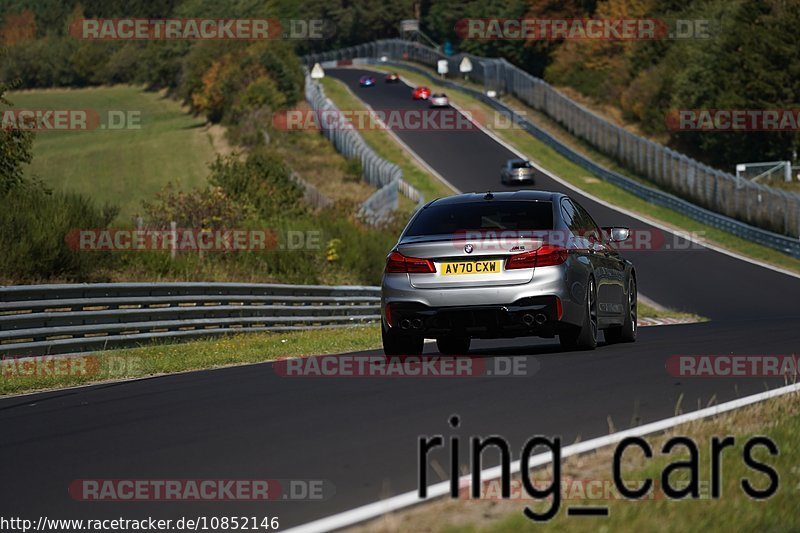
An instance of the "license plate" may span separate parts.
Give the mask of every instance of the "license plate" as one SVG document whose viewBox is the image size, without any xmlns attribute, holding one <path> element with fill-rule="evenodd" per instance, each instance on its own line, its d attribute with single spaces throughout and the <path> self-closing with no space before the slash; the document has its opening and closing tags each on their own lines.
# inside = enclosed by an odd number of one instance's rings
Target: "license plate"
<svg viewBox="0 0 800 533">
<path fill-rule="evenodd" d="M 498 260 L 491 260 L 489 261 L 450 262 L 441 264 L 441 274 L 445 276 L 450 275 L 490 274 L 496 274 L 501 272 L 502 261 Z"/>
</svg>

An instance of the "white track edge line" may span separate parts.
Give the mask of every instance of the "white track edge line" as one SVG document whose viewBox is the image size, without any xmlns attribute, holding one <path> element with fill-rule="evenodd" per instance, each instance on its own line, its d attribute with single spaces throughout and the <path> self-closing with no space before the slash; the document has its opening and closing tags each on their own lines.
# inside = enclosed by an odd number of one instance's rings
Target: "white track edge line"
<svg viewBox="0 0 800 533">
<path fill-rule="evenodd" d="M 566 446 L 561 451 L 562 458 L 573 456 L 617 443 L 626 437 L 642 436 L 672 428 L 678 425 L 717 415 L 769 399 L 800 391 L 800 382 L 720 404 L 689 413 L 664 419 L 637 427 Z M 428 486 L 429 497 L 423 500 L 419 499 L 416 490 L 408 492 L 307 523 L 287 530 L 293 533 L 312 533 L 336 530 L 375 518 L 389 512 L 395 511 L 447 495 L 450 488 L 450 481 L 444 481 Z M 553 456 L 549 451 L 531 457 L 529 464 L 531 468 L 542 466 L 551 462 Z M 486 481 L 501 478 L 501 467 L 497 466 L 481 470 L 481 480 Z M 518 460 L 511 463 L 511 475 L 519 473 L 521 462 Z M 461 487 L 470 485 L 471 473 L 459 479 Z"/>
</svg>

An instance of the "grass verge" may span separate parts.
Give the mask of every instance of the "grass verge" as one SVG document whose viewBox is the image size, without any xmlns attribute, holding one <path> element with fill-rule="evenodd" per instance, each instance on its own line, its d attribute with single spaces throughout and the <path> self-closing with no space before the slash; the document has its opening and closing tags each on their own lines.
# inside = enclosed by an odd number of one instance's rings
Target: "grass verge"
<svg viewBox="0 0 800 533">
<path fill-rule="evenodd" d="M 341 200 L 361 203 L 377 190 L 362 178 L 360 165 L 354 161 L 346 159 L 338 153 L 330 141 L 317 131 L 304 129 L 284 132 L 276 132 L 271 141 L 271 147 L 301 178 L 310 183 L 325 196 L 335 201 Z M 305 112 L 311 108 L 303 101 L 295 109 Z"/>
<path fill-rule="evenodd" d="M 540 165 L 579 189 L 617 206 L 627 209 L 672 228 L 691 233 L 701 239 L 725 249 L 800 274 L 800 260 L 796 259 L 767 247 L 744 240 L 729 233 L 703 224 L 669 209 L 654 205 L 605 181 L 566 159 L 554 150 L 520 128 L 498 128 L 489 120 L 482 124 L 497 136 Z M 544 121 L 547 131 L 572 148 L 606 166 L 630 176 L 629 172 L 625 171 L 610 160 L 576 141 L 562 131 L 558 132 L 554 123 Z M 472 110 L 478 110 L 483 117 L 494 117 L 496 111 L 473 97 L 460 92 L 447 91 L 450 100 L 460 107 Z M 434 91 L 445 89 L 419 74 L 404 68 L 373 66 L 375 70 L 397 72 L 413 83 L 427 85 Z M 505 103 L 531 117 L 535 114 L 533 110 L 511 102 Z M 641 177 L 631 176 L 644 182 Z"/>
<path fill-rule="evenodd" d="M 682 319 L 683 323 L 694 322 L 704 322 L 709 319 L 695 314 L 677 311 L 672 309 L 661 307 L 656 308 L 641 301 L 637 302 L 638 310 L 638 315 L 640 319 Z"/>
<path fill-rule="evenodd" d="M 169 343 L 153 344 L 135 348 L 66 356 L 54 356 L 30 361 L 10 359 L 0 360 L 0 396 L 42 390 L 61 388 L 113 380 L 128 379 L 276 360 L 281 358 L 344 353 L 353 351 L 382 348 L 379 325 L 366 325 L 362 327 L 336 328 L 280 333 L 241 333 L 185 343 Z M 685 318 L 689 315 L 666 310 L 658 310 L 640 302 L 639 313 L 642 318 Z M 695 317 L 698 322 L 704 319 Z"/>
<path fill-rule="evenodd" d="M 283 358 L 346 352 L 378 348 L 381 344 L 380 331 L 376 324 L 362 327 L 337 328 L 280 333 L 246 333 L 179 344 L 160 344 L 67 357 L 54 356 L 51 362 L 44 362 L 39 367 L 25 366 L 24 360 L 0 360 L 0 395 L 4 395 L 81 385 L 105 381 L 147 377 L 159 375 L 276 360 Z"/>
<path fill-rule="evenodd" d="M 94 130 L 42 132 L 35 137 L 32 163 L 26 169 L 27 176 L 39 177 L 54 189 L 82 193 L 99 204 L 107 202 L 120 206 L 119 221 L 128 222 L 141 211 L 141 201 L 151 199 L 168 181 L 178 184 L 185 190 L 204 185 L 208 170 L 207 165 L 215 158 L 214 133 L 206 128 L 204 118 L 191 116 L 174 100 L 159 93 L 145 91 L 142 87 L 119 85 L 119 86 L 78 89 L 48 89 L 13 92 L 8 97 L 18 109 L 79 109 L 97 111 L 102 125 Z M 106 119 L 110 111 L 138 113 L 140 128 L 111 128 Z"/>
<path fill-rule="evenodd" d="M 353 529 L 357 531 L 445 531 L 451 533 L 538 531 L 726 531 L 797 531 L 800 527 L 800 515 L 797 511 L 797 500 L 800 493 L 800 399 L 795 393 L 727 413 L 718 417 L 685 424 L 665 433 L 644 437 L 654 451 L 653 459 L 647 459 L 632 446 L 624 456 L 622 476 L 632 488 L 646 478 L 655 479 L 653 497 L 627 501 L 613 490 L 612 461 L 614 446 L 563 460 L 561 476 L 561 504 L 559 512 L 549 523 L 534 523 L 522 514 L 523 507 L 531 504 L 536 512 L 546 511 L 553 502 L 535 503 L 529 499 L 440 500 L 421 507 L 384 516 Z M 668 454 L 661 454 L 661 448 L 668 439 L 677 435 L 689 436 L 698 445 L 700 498 L 675 500 L 664 497 L 659 480 L 666 466 L 689 459 L 685 448 L 678 447 Z M 778 490 L 771 498 L 761 501 L 750 498 L 742 490 L 740 480 L 745 478 L 761 491 L 770 483 L 766 475 L 748 467 L 743 460 L 743 448 L 748 439 L 757 435 L 768 436 L 780 450 L 779 456 L 770 456 L 762 445 L 754 448 L 753 457 L 775 469 L 780 479 Z M 710 443 L 713 436 L 723 437 L 733 435 L 736 443 L 721 454 L 721 498 L 710 499 Z M 610 506 L 609 517 L 570 517 L 566 515 L 566 506 Z M 670 483 L 676 488 L 689 481 L 687 469 L 682 468 L 670 475 Z M 533 475 L 546 489 L 552 479 L 552 469 L 535 471 Z M 591 486 L 603 488 L 589 491 Z"/>
</svg>

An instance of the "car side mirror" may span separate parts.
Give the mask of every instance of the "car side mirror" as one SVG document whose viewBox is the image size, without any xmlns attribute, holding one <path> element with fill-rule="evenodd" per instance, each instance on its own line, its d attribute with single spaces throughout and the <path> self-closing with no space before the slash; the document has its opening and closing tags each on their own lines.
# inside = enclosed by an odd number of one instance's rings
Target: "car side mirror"
<svg viewBox="0 0 800 533">
<path fill-rule="evenodd" d="M 610 243 L 611 242 L 623 242 L 627 240 L 630 236 L 630 232 L 629 228 L 623 227 L 604 227 L 603 232 Z"/>
</svg>

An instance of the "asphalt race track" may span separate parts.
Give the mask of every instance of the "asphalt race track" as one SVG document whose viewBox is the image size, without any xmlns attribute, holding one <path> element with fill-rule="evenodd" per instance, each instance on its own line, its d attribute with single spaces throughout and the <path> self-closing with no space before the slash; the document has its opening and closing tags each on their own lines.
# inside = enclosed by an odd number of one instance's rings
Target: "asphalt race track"
<svg viewBox="0 0 800 533">
<path fill-rule="evenodd" d="M 489 356 L 526 356 L 530 375 L 524 377 L 327 379 L 279 377 L 268 363 L 108 384 L 0 400 L 0 453 L 3 457 L 0 514 L 9 516 L 65 518 L 219 516 L 280 516 L 281 527 L 300 524 L 416 488 L 417 436 L 451 432 L 446 422 L 453 412 L 461 416 L 460 436 L 501 434 L 510 440 L 516 453 L 530 435 L 560 435 L 565 444 L 607 434 L 609 416 L 618 430 L 673 415 L 680 395 L 684 412 L 704 406 L 714 397 L 720 402 L 782 385 L 783 379 L 673 378 L 664 367 L 671 355 L 712 354 L 786 354 L 797 353 L 800 280 L 711 250 L 671 250 L 628 253 L 637 267 L 640 291 L 661 304 L 710 317 L 709 323 L 642 328 L 636 344 L 597 347 L 595 352 L 560 353 L 557 339 L 475 341 L 472 353 Z M 335 485 L 335 495 L 323 501 L 258 503 L 242 502 L 82 502 L 71 499 L 66 488 L 74 479 L 324 479 Z M 515 155 L 480 131 L 397 131 L 399 137 L 440 174 L 463 191 L 499 190 L 500 163 Z M 359 89 L 357 81 L 363 71 L 346 69 L 327 72 L 343 80 L 374 109 L 427 108 L 427 104 L 410 100 L 410 88 L 401 84 Z M 604 225 L 627 225 L 635 229 L 649 229 L 648 225 L 578 196 L 579 201 Z M 564 190 L 560 184 L 540 176 L 536 189 Z M 431 455 L 442 465 L 449 464 L 446 453 Z M 431 470 L 429 481 L 440 480 Z"/>
</svg>

